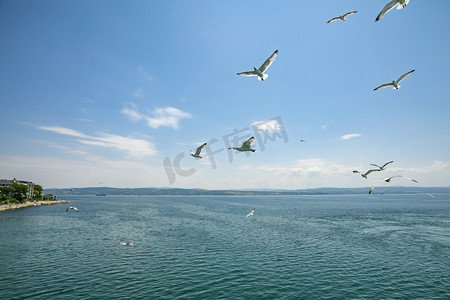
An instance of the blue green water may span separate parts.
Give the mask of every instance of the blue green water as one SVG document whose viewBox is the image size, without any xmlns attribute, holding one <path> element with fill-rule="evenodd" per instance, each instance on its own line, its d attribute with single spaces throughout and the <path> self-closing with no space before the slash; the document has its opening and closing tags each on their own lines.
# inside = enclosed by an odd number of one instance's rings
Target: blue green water
<svg viewBox="0 0 450 300">
<path fill-rule="evenodd" d="M 196 196 L 157 197 L 105 196 L 65 196 L 80 212 L 66 211 L 67 205 L 42 206 L 0 213 L 0 299 L 450 299 L 450 195 L 436 194 L 434 198 L 423 194 L 419 195 L 284 196 L 218 197 Z M 118 242 L 126 242 L 134 239 L 134 246 L 120 246 Z M 257 209 L 252 217 L 245 217 L 253 208 Z"/>
</svg>

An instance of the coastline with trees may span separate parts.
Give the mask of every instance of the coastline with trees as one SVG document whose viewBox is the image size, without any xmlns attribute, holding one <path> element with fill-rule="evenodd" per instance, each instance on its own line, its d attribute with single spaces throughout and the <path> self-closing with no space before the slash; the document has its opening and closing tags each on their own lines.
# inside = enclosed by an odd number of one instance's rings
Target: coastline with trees
<svg viewBox="0 0 450 300">
<path fill-rule="evenodd" d="M 11 180 L 1 180 L 2 184 L 0 187 L 0 211 L 5 211 L 9 210 L 22 208 L 43 205 L 51 205 L 56 204 L 71 203 L 68 201 L 60 200 L 56 200 L 56 197 L 52 194 L 48 194 L 42 195 L 43 188 L 40 185 L 29 182 L 24 183 L 15 179 Z M 32 189 L 30 189 L 30 185 L 32 185 Z"/>
</svg>

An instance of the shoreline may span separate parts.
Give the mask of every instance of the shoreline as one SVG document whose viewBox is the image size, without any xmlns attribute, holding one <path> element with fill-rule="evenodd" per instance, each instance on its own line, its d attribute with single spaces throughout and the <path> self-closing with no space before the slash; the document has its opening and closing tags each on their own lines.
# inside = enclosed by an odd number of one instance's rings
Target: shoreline
<svg viewBox="0 0 450 300">
<path fill-rule="evenodd" d="M 70 203 L 70 201 L 62 200 L 49 200 L 45 201 L 28 201 L 24 203 L 14 204 L 4 204 L 0 205 L 0 212 L 18 209 L 29 207 L 39 206 L 44 205 L 48 205 L 65 204 Z"/>
</svg>

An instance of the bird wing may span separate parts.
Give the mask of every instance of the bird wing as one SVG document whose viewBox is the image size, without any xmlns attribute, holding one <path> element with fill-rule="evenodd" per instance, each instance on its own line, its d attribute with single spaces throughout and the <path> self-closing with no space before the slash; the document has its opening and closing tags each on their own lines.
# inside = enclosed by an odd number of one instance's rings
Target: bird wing
<svg viewBox="0 0 450 300">
<path fill-rule="evenodd" d="M 398 177 L 402 177 L 407 179 L 416 183 L 418 183 L 418 181 L 414 179 L 401 175 L 396 176 Z"/>
<path fill-rule="evenodd" d="M 381 171 L 378 169 L 371 169 L 369 170 L 363 175 L 366 176 L 372 172 L 377 171 Z"/>
<path fill-rule="evenodd" d="M 389 164 L 394 162 L 392 161 L 390 161 L 386 163 L 379 169 L 382 169 L 388 165 Z"/>
<path fill-rule="evenodd" d="M 270 66 L 273 62 L 275 58 L 276 58 L 278 54 L 278 50 L 276 50 L 261 66 L 259 69 L 263 74 Z"/>
<path fill-rule="evenodd" d="M 398 78 L 397 83 L 401 82 L 401 81 L 415 71 L 415 70 L 416 69 L 412 70 L 402 75 Z"/>
<path fill-rule="evenodd" d="M 237 75 L 244 76 L 257 76 L 257 73 L 254 71 L 247 71 L 245 72 L 237 73 Z"/>
<path fill-rule="evenodd" d="M 376 181 L 375 181 L 372 186 L 369 192 L 369 194 L 371 194 L 377 183 L 382 181 L 386 179 L 381 179 Z"/>
<path fill-rule="evenodd" d="M 207 144 L 208 143 L 205 143 L 203 144 L 199 147 L 197 149 L 195 153 L 195 155 L 198 155 L 196 156 L 200 155 L 200 154 L 202 150 Z"/>
<path fill-rule="evenodd" d="M 343 15 L 344 18 L 352 14 L 354 14 L 358 12 L 356 11 L 351 11 L 353 12 L 349 12 Z"/>
<path fill-rule="evenodd" d="M 369 164 L 376 167 L 377 167 L 381 169 L 381 167 L 379 165 L 375 164 Z"/>
<path fill-rule="evenodd" d="M 375 22 L 378 21 L 389 11 L 396 5 L 398 4 L 398 0 L 392 0 L 391 2 L 387 3 L 377 17 L 375 21 Z"/>
<path fill-rule="evenodd" d="M 361 173 L 359 171 L 355 170 L 354 169 L 353 173 Z"/>
<path fill-rule="evenodd" d="M 253 136 L 251 138 L 243 143 L 242 148 L 250 148 L 254 141 L 255 140 Z"/>
<path fill-rule="evenodd" d="M 341 19 L 338 17 L 336 17 L 331 19 L 326 23 L 331 23 L 332 22 Z"/>
<path fill-rule="evenodd" d="M 375 92 L 376 90 L 390 86 L 394 86 L 393 85 L 392 83 L 385 83 L 387 84 L 383 84 L 374 89 Z"/>
</svg>

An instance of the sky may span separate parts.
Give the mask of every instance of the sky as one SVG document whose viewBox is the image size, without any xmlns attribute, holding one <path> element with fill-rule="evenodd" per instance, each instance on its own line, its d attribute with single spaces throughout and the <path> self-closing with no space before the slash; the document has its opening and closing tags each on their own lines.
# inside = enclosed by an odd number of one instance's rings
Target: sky
<svg viewBox="0 0 450 300">
<path fill-rule="evenodd" d="M 402 10 L 391 9 L 379 22 L 373 22 L 388 0 L 296 1 L 241 0 L 213 1 L 206 0 L 118 1 L 0 0 L 0 178 L 34 181 L 45 188 L 118 187 L 154 187 L 228 189 L 300 189 L 324 187 L 365 187 L 382 178 L 399 174 L 418 180 L 419 184 L 400 178 L 379 185 L 450 186 L 450 89 L 449 78 L 450 20 L 447 15 L 450 5 L 448 0 L 426 1 L 413 0 Z M 264 81 L 236 75 L 259 66 L 278 48 L 278 56 L 266 72 L 270 76 Z M 372 90 L 413 69 L 417 70 L 402 81 L 400 89 Z M 255 136 L 254 153 L 230 151 L 227 147 L 238 146 L 251 136 Z M 384 172 L 372 172 L 366 180 L 352 170 L 364 171 L 392 160 Z M 190 152 L 206 142 L 202 159 L 191 157 Z M 355 9 L 358 13 L 328 24 L 329 19 Z"/>
</svg>

